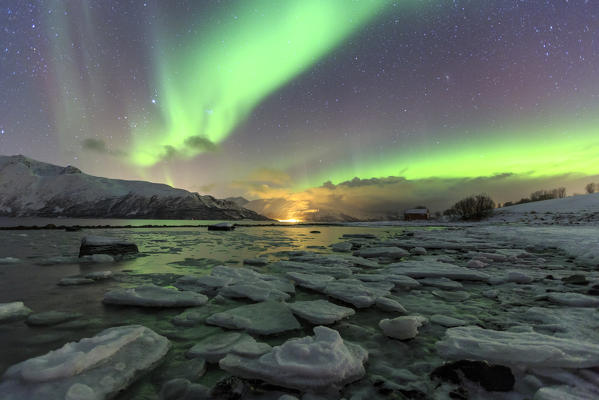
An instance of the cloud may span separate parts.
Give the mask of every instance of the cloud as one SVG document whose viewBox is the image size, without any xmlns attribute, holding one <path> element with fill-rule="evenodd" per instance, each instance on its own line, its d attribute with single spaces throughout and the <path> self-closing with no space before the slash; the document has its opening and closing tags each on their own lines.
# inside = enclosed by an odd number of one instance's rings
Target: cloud
<svg viewBox="0 0 599 400">
<path fill-rule="evenodd" d="M 82 148 L 87 151 L 94 152 L 101 154 L 107 154 L 112 156 L 123 157 L 127 155 L 127 153 L 123 151 L 119 150 L 112 150 L 107 147 L 105 142 L 101 139 L 91 138 L 85 138 L 81 143 Z"/>
<path fill-rule="evenodd" d="M 188 159 L 201 152 L 213 152 L 218 150 L 218 146 L 207 138 L 199 135 L 189 137 L 184 141 L 185 147 L 180 148 L 170 145 L 164 145 L 162 153 L 160 156 L 161 160 L 170 161 L 181 159 Z"/>
<path fill-rule="evenodd" d="M 185 141 L 185 145 L 195 150 L 204 151 L 214 151 L 218 148 L 216 144 L 205 137 L 200 135 L 188 137 Z"/>
<path fill-rule="evenodd" d="M 384 178 L 361 179 L 357 178 L 337 184 L 326 182 L 319 186 L 297 192 L 290 189 L 265 185 L 248 186 L 248 198 L 259 198 L 249 203 L 246 207 L 275 219 L 293 219 L 310 220 L 341 219 L 341 216 L 351 216 L 361 219 L 383 219 L 400 217 L 405 209 L 420 205 L 426 206 L 433 211 L 443 211 L 462 198 L 472 194 L 487 193 L 497 202 L 516 201 L 536 190 L 565 186 L 572 192 L 575 188 L 582 187 L 585 178 L 565 175 L 537 178 L 509 173 L 503 173 L 488 177 L 443 179 L 437 178 L 410 180 L 400 176 L 392 176 Z"/>
</svg>

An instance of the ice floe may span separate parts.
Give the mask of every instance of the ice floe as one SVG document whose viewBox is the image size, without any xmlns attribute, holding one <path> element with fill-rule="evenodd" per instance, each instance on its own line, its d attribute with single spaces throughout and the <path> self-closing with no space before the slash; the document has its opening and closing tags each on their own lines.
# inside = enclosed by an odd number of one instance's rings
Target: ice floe
<svg viewBox="0 0 599 400">
<path fill-rule="evenodd" d="M 106 329 L 93 337 L 66 344 L 60 348 L 44 355 L 27 360 L 12 366 L 5 373 L 0 384 L 0 398 L 7 400 L 89 399 L 96 400 L 112 398 L 119 392 L 127 387 L 145 372 L 152 369 L 163 359 L 170 347 L 169 341 L 146 327 L 134 325 Z"/>
<path fill-rule="evenodd" d="M 235 375 L 250 379 L 259 379 L 275 385 L 311 392 L 329 392 L 339 389 L 347 384 L 363 377 L 365 373 L 364 364 L 368 357 L 368 352 L 358 345 L 344 341 L 337 331 L 322 326 L 314 327 L 314 336 L 288 340 L 280 346 L 276 346 L 269 352 L 258 357 L 252 357 L 229 354 L 219 362 L 221 368 Z"/>
</svg>

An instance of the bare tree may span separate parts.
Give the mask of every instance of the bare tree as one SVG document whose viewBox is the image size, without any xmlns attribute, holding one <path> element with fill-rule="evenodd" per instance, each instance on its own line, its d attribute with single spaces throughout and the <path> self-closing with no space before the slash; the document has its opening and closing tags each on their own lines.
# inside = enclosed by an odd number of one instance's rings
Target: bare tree
<svg viewBox="0 0 599 400">
<path fill-rule="evenodd" d="M 594 183 L 588 183 L 585 187 L 586 192 L 589 194 L 595 193 L 597 189 L 597 185 Z"/>
<path fill-rule="evenodd" d="M 446 210 L 444 214 L 456 219 L 469 220 L 479 220 L 492 215 L 496 203 L 486 194 L 479 194 L 481 195 L 471 196 L 459 201 L 450 209 Z"/>
</svg>

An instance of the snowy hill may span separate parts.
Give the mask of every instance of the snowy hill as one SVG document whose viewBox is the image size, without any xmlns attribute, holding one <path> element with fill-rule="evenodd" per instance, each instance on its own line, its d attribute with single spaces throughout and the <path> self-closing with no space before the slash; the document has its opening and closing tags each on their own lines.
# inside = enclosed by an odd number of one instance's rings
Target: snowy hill
<svg viewBox="0 0 599 400">
<path fill-rule="evenodd" d="M 599 222 L 599 192 L 594 194 L 580 195 L 563 198 L 526 203 L 500 208 L 496 210 L 492 220 L 512 222 L 518 221 L 530 223 L 530 222 L 553 223 L 578 223 Z"/>
<path fill-rule="evenodd" d="M 165 185 L 141 181 L 130 181 L 90 176 L 72 166 L 62 167 L 19 156 L 0 156 L 0 216 L 86 217 L 107 218 L 193 219 L 219 219 L 236 220 L 243 219 L 266 220 L 263 216 L 239 206 L 231 201 L 221 200 Z"/>
</svg>

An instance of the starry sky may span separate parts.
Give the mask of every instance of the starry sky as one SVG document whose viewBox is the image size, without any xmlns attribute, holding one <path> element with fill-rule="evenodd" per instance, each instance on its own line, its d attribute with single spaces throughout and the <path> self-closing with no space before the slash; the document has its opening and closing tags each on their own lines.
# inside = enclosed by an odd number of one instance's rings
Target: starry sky
<svg viewBox="0 0 599 400">
<path fill-rule="evenodd" d="M 599 2 L 591 0 L 283 0 L 130 1 L 54 0 L 5 0 L 0 5 L 0 155 L 20 154 L 60 165 L 72 164 L 91 174 L 116 178 L 149 180 L 221 197 L 240 195 L 254 201 L 256 209 L 272 217 L 306 219 L 313 213 L 341 213 L 364 217 L 388 216 L 421 202 L 440 210 L 462 196 L 485 191 L 501 202 L 519 199 L 536 190 L 565 185 L 572 194 L 599 175 Z"/>
</svg>

